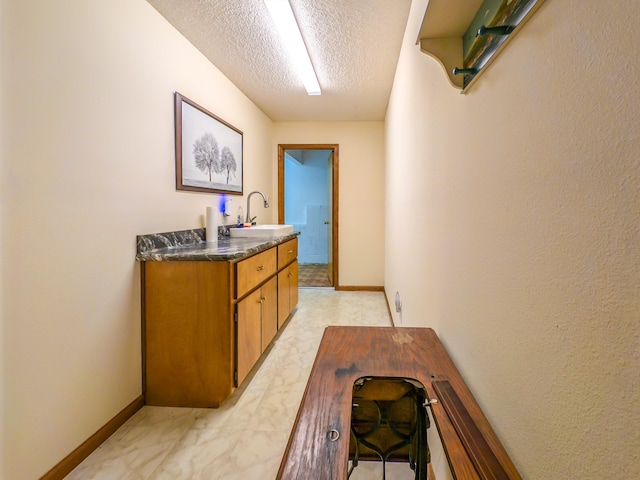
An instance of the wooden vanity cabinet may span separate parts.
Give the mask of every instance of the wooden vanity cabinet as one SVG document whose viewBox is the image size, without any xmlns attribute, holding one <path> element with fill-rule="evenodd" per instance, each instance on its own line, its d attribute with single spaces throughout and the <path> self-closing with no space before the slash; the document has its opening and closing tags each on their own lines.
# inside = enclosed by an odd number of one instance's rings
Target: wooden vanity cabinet
<svg viewBox="0 0 640 480">
<path fill-rule="evenodd" d="M 282 327 L 298 302 L 298 261 L 296 260 L 278 273 L 278 330 Z"/>
<path fill-rule="evenodd" d="M 236 311 L 237 363 L 237 373 L 235 385 L 239 386 L 265 350 L 277 332 L 277 279 L 275 275 L 277 271 L 277 260 L 278 246 L 236 263 L 236 297 L 239 298 L 249 291 L 255 290 L 237 303 Z M 271 279 L 263 284 L 264 280 L 271 277 Z"/>
<path fill-rule="evenodd" d="M 261 318 L 262 322 L 261 343 L 261 353 L 264 353 L 269 345 L 276 335 L 278 328 L 277 313 L 278 289 L 277 278 L 275 276 L 261 287 L 262 298 L 261 299 Z"/>
<path fill-rule="evenodd" d="M 289 264 L 294 260 L 297 259 L 298 253 L 298 240 L 299 239 L 295 238 L 277 246 L 277 262 L 278 270 L 281 270 L 285 266 Z"/>
<path fill-rule="evenodd" d="M 236 298 L 240 298 L 245 294 L 257 286 L 265 280 L 276 273 L 277 269 L 277 246 L 241 261 L 236 264 Z"/>
<path fill-rule="evenodd" d="M 278 330 L 282 327 L 290 314 L 298 303 L 298 264 L 297 260 L 298 250 L 298 240 L 295 238 L 278 246 Z"/>
<path fill-rule="evenodd" d="M 237 385 L 240 385 L 277 333 L 277 280 L 275 276 L 251 293 L 237 304 Z"/>
<path fill-rule="evenodd" d="M 162 406 L 217 407 L 234 390 L 235 346 L 234 306 L 232 299 L 233 264 L 226 262 L 196 261 L 160 261 L 144 263 L 143 274 L 143 392 L 146 404 Z"/>
<path fill-rule="evenodd" d="M 246 377 L 269 345 L 297 302 L 297 238 L 238 261 L 146 261 L 142 265 L 143 305 L 143 393 L 147 405 L 193 407 L 218 407 Z"/>
<path fill-rule="evenodd" d="M 239 347 L 237 351 L 237 378 L 236 382 L 239 386 L 253 366 L 258 360 L 262 354 L 261 343 L 261 329 L 262 317 L 261 313 L 262 295 L 261 289 L 258 289 L 237 304 L 237 325 L 236 329 L 237 335 L 237 343 Z"/>
</svg>

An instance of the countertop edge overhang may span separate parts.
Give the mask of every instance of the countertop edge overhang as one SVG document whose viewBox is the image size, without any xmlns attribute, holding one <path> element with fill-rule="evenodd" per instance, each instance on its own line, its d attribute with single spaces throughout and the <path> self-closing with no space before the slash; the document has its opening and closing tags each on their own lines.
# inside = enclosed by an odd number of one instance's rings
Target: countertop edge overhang
<svg viewBox="0 0 640 480">
<path fill-rule="evenodd" d="M 301 233 L 295 232 L 291 234 L 276 237 L 246 238 L 241 237 L 220 239 L 214 243 L 208 243 L 202 240 L 197 242 L 183 245 L 182 244 L 143 251 L 139 249 L 135 259 L 142 262 L 153 261 L 233 261 L 248 257 L 295 238 Z"/>
</svg>

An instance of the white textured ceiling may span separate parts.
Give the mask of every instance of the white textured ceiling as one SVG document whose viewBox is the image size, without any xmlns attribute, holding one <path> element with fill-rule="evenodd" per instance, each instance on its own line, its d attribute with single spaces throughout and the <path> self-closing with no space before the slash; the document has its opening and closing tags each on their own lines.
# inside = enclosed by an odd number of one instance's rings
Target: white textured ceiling
<svg viewBox="0 0 640 480">
<path fill-rule="evenodd" d="M 291 63 L 276 31 L 263 0 L 147 0 L 150 4 L 176 28 L 261 109 L 274 121 L 349 121 L 382 120 L 385 114 L 401 44 L 408 16 L 411 0 L 290 0 L 322 89 L 322 96 L 308 96 Z"/>
</svg>

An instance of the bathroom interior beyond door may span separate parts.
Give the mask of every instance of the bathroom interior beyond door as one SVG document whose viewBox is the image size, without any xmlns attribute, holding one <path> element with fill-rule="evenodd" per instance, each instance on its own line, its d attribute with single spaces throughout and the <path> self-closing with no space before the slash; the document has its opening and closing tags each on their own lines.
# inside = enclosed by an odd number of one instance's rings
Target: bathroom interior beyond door
<svg viewBox="0 0 640 480">
<path fill-rule="evenodd" d="M 332 287 L 332 279 L 330 274 L 331 212 L 330 196 L 332 195 L 331 186 L 331 158 L 332 150 L 318 149 L 284 149 L 284 223 L 293 225 L 295 231 L 301 232 L 298 241 L 299 283 L 300 287 Z"/>
</svg>

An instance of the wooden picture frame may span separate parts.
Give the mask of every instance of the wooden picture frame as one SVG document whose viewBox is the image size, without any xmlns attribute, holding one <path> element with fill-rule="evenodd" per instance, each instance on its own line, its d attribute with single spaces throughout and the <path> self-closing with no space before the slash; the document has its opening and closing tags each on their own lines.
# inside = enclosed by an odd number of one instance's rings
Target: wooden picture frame
<svg viewBox="0 0 640 480">
<path fill-rule="evenodd" d="M 236 128 L 178 92 L 175 92 L 175 148 L 176 170 L 176 190 L 243 195 L 243 133 Z"/>
</svg>

